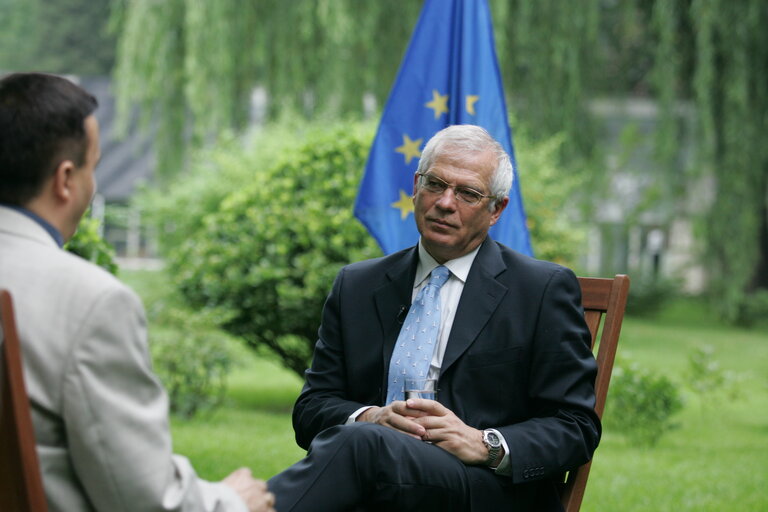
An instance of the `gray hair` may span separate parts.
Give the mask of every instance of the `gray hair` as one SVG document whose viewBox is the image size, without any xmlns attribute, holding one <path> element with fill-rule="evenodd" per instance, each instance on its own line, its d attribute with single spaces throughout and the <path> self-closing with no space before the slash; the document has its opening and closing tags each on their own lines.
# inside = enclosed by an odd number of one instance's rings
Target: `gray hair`
<svg viewBox="0 0 768 512">
<path fill-rule="evenodd" d="M 427 143 L 421 155 L 416 173 L 425 173 L 440 155 L 448 151 L 460 154 L 475 154 L 487 151 L 493 151 L 497 158 L 497 164 L 491 176 L 490 185 L 490 195 L 495 196 L 495 201 L 490 201 L 488 207 L 490 211 L 494 210 L 499 203 L 509 196 L 509 191 L 513 181 L 513 170 L 510 158 L 499 142 L 497 142 L 484 128 L 474 125 L 451 125 L 437 132 Z"/>
</svg>

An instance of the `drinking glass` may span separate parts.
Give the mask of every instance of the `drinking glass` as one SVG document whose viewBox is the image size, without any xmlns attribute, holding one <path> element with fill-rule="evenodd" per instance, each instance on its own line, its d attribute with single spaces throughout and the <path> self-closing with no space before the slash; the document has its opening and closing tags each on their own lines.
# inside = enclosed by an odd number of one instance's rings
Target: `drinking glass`
<svg viewBox="0 0 768 512">
<path fill-rule="evenodd" d="M 421 378 L 414 379 L 412 378 L 405 378 L 404 391 L 405 399 L 414 398 L 419 398 L 433 400 L 437 400 L 437 379 Z"/>
</svg>

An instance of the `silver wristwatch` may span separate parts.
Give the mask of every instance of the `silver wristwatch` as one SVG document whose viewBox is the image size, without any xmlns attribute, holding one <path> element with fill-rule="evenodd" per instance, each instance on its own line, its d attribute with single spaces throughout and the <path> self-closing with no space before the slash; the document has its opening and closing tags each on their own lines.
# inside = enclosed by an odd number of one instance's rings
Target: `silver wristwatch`
<svg viewBox="0 0 768 512">
<path fill-rule="evenodd" d="M 483 431 L 483 442 L 488 449 L 488 457 L 486 461 L 486 465 L 493 467 L 497 466 L 502 452 L 502 444 L 501 439 L 497 431 L 493 429 L 487 429 Z"/>
</svg>

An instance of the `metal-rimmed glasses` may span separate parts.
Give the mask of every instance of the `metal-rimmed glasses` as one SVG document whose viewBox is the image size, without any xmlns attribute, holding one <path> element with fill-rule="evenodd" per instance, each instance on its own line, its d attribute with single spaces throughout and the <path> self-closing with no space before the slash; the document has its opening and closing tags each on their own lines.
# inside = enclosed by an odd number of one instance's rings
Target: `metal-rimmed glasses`
<svg viewBox="0 0 768 512">
<path fill-rule="evenodd" d="M 497 196 L 491 195 L 486 195 L 472 188 L 461 185 L 452 185 L 430 173 L 416 173 L 419 177 L 419 186 L 429 192 L 439 195 L 443 194 L 448 188 L 452 188 L 456 197 L 463 202 L 470 205 L 476 205 L 486 198 L 494 198 Z"/>
</svg>

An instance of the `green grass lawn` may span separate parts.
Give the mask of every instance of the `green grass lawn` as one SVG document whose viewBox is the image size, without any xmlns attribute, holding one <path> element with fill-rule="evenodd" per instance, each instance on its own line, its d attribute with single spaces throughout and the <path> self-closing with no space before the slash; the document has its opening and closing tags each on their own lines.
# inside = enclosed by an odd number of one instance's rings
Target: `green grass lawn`
<svg viewBox="0 0 768 512">
<path fill-rule="evenodd" d="M 226 404 L 211 413 L 188 420 L 172 418 L 173 443 L 175 451 L 189 457 L 200 475 L 211 480 L 221 479 L 238 466 L 249 466 L 257 476 L 266 479 L 303 457 L 304 451 L 296 445 L 291 424 L 291 411 L 293 403 L 301 388 L 302 382 L 297 376 L 279 367 L 273 362 L 261 360 L 250 354 L 242 354 L 239 367 L 230 376 Z"/>
<path fill-rule="evenodd" d="M 626 318 L 618 354 L 631 354 L 632 359 L 665 374 L 677 382 L 684 382 L 688 353 L 698 345 L 709 345 L 715 349 L 715 357 L 724 369 L 735 374 L 740 392 L 735 399 L 723 394 L 702 399 L 688 391 L 685 409 L 676 418 L 680 428 L 666 434 L 654 448 L 635 447 L 616 433 L 607 431 L 596 453 L 582 511 L 768 511 L 768 332 L 763 328 L 750 331 L 722 326 L 702 308 L 691 302 L 678 302 L 663 315 L 653 319 Z M 610 391 L 607 403 L 607 414 L 610 407 Z"/>
<path fill-rule="evenodd" d="M 636 446 L 615 432 L 606 431 L 595 457 L 582 511 L 768 511 L 768 327 L 763 325 L 753 331 L 723 326 L 697 301 L 682 300 L 673 303 L 664 313 L 652 318 L 626 318 L 618 354 L 664 374 L 683 386 L 688 356 L 695 347 L 709 345 L 715 350 L 715 358 L 723 368 L 736 375 L 741 393 L 735 398 L 723 394 L 703 399 L 687 391 L 685 408 L 676 418 L 679 427 L 665 435 L 654 448 Z M 273 363 L 245 352 L 237 357 L 241 365 L 232 373 L 226 403 L 216 411 L 192 420 L 173 419 L 172 426 L 175 450 L 191 459 L 199 474 L 208 479 L 220 479 L 237 466 L 249 465 L 259 477 L 267 478 L 302 457 L 303 451 L 295 445 L 290 418 L 290 408 L 301 387 L 301 379 Z M 120 275 L 151 301 L 158 280 L 143 273 L 125 272 Z M 610 392 L 606 408 L 610 413 Z"/>
</svg>

